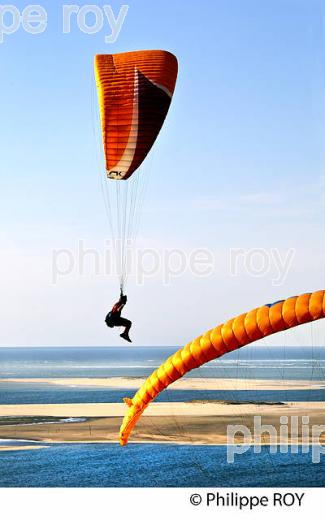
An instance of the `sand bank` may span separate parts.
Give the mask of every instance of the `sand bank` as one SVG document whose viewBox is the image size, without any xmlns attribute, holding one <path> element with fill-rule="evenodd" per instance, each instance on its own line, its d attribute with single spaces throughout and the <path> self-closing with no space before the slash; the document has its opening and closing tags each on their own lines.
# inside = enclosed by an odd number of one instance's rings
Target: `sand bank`
<svg viewBox="0 0 325 520">
<path fill-rule="evenodd" d="M 220 378 L 182 378 L 168 387 L 177 390 L 228 390 L 232 391 L 241 390 L 311 390 L 325 389 L 325 381 L 288 380 L 272 380 L 250 379 Z M 145 380 L 144 378 L 128 377 L 110 377 L 108 378 L 30 378 L 0 379 L 0 383 L 37 383 L 73 387 L 91 387 L 114 388 L 137 390 L 142 385 Z"/>
<path fill-rule="evenodd" d="M 260 404 L 248 403 L 229 403 L 205 401 L 191 402 L 151 403 L 149 407 L 144 411 L 144 415 L 153 417 L 192 416 L 217 416 L 221 415 L 234 416 L 240 416 L 244 414 L 268 414 L 281 415 L 299 413 L 297 414 L 319 413 L 325 412 L 325 402 L 317 402 L 267 403 Z M 0 417 L 11 417 L 15 416 L 26 417 L 30 416 L 69 417 L 123 417 L 128 409 L 124 403 L 77 403 L 75 404 L 30 404 L 8 405 L 0 405 Z"/>
<path fill-rule="evenodd" d="M 4 446 L 0 446 L 0 452 L 15 451 L 16 451 L 37 450 L 47 448 L 49 448 L 49 446 L 43 445 L 32 446 L 28 445 L 24 446 L 14 446 L 6 445 Z"/>
<path fill-rule="evenodd" d="M 325 403 L 319 403 L 247 404 L 210 403 L 153 403 L 145 412 L 135 429 L 131 439 L 134 442 L 163 442 L 187 444 L 227 444 L 227 426 L 232 425 L 244 425 L 253 432 L 254 416 L 261 416 L 262 424 L 273 425 L 279 433 L 280 416 L 289 416 L 289 425 L 292 417 L 299 417 L 297 435 L 289 433 L 289 443 L 302 444 L 301 416 L 309 416 L 310 434 L 312 425 L 325 425 Z M 49 405 L 0 405 L 0 438 L 34 440 L 46 442 L 118 442 L 121 417 L 126 409 L 123 404 L 71 404 Z M 87 417 L 83 422 L 61 423 L 60 417 Z M 7 417 L 19 417 L 16 423 L 6 424 Z M 52 417 L 49 422 L 37 423 L 38 418 Z M 262 443 L 269 445 L 270 441 L 267 435 L 262 438 Z M 252 435 L 252 444 L 261 442 Z M 27 424 L 20 422 L 25 415 Z M 53 423 L 54 416 L 58 418 L 57 423 Z M 325 443 L 325 433 L 321 439 Z"/>
</svg>

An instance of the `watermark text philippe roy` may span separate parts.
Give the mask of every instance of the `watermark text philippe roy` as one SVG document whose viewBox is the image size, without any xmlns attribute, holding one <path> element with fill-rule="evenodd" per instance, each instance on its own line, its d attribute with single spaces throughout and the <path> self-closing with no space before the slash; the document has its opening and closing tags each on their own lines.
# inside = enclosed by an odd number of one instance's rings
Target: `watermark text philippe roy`
<svg viewBox="0 0 325 520">
<path fill-rule="evenodd" d="M 52 253 L 51 266 L 51 280 L 54 285 L 62 278 L 73 275 L 84 276 L 91 274 L 93 276 L 107 276 L 120 274 L 121 265 L 128 276 L 133 276 L 137 285 L 143 285 L 146 279 L 159 276 L 163 285 L 169 285 L 174 278 L 189 274 L 196 277 L 204 278 L 214 276 L 218 271 L 232 277 L 247 276 L 255 277 L 270 276 L 272 285 L 277 286 L 283 285 L 292 267 L 295 256 L 295 250 L 281 252 L 276 248 L 266 249 L 231 249 L 222 255 L 218 255 L 215 251 L 205 248 L 197 248 L 187 251 L 177 248 L 155 248 L 135 249 L 131 241 L 122 247 L 120 242 L 107 240 L 102 250 L 87 247 L 84 240 L 79 240 L 75 249 L 54 249 Z"/>
<path fill-rule="evenodd" d="M 79 31 L 87 35 L 95 35 L 105 30 L 104 41 L 107 45 L 116 42 L 120 33 L 128 12 L 129 6 L 123 5 L 115 9 L 110 5 L 96 5 L 92 4 L 86 5 L 71 4 L 61 5 L 61 33 L 67 35 L 75 31 Z M 50 16 L 44 6 L 37 4 L 32 4 L 25 6 L 22 10 L 13 4 L 0 4 L 0 43 L 4 43 L 8 37 L 20 31 L 24 32 L 30 35 L 41 35 L 47 30 L 50 20 Z"/>
<path fill-rule="evenodd" d="M 235 462 L 235 457 L 243 454 L 252 449 L 254 453 L 261 453 L 263 444 L 269 445 L 270 454 L 281 453 L 299 454 L 299 452 L 307 454 L 311 453 L 313 463 L 319 463 L 321 456 L 325 454 L 325 425 L 310 424 L 310 420 L 308 416 L 281 416 L 279 420 L 279 425 L 262 424 L 262 420 L 261 416 L 254 416 L 253 428 L 243 424 L 232 425 L 228 425 L 227 430 L 227 460 L 229 464 Z"/>
</svg>

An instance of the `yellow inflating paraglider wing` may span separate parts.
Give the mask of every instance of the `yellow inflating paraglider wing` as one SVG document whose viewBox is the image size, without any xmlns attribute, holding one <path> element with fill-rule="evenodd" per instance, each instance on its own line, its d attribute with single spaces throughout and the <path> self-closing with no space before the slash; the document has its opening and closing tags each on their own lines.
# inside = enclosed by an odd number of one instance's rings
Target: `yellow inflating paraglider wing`
<svg viewBox="0 0 325 520">
<path fill-rule="evenodd" d="M 303 324 L 325 318 L 325 291 L 318 291 L 271 304 L 265 305 L 229 321 L 222 325 L 210 330 L 178 351 L 149 376 L 145 382 L 133 398 L 126 401 L 129 407 L 122 424 L 120 431 L 120 445 L 125 445 L 134 426 L 147 406 L 159 393 L 192 369 L 197 368 L 205 363 L 262 338 Z"/>
</svg>

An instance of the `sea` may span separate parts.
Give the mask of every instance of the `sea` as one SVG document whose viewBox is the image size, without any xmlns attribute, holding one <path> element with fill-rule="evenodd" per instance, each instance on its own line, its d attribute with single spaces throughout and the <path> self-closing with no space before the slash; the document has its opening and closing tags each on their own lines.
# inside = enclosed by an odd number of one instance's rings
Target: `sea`
<svg viewBox="0 0 325 520">
<path fill-rule="evenodd" d="M 228 446 L 217 446 L 147 443 L 133 443 L 121 448 L 117 443 L 77 444 L 47 444 L 45 449 L 0 452 L 0 487 L 229 487 L 233 486 L 240 487 L 316 487 L 325 485 L 325 457 L 320 456 L 320 463 L 313 462 L 313 452 L 303 453 L 300 447 L 293 454 L 290 448 L 278 447 L 274 453 L 269 447 L 262 447 L 259 453 L 252 447 L 248 448 L 231 463 L 227 461 Z M 124 396 L 133 396 L 133 389 L 49 385 L 45 383 L 18 383 L 10 380 L 30 378 L 67 378 L 146 377 L 175 351 L 177 347 L 142 347 L 38 348 L 0 348 L 0 404 L 121 402 Z M 166 402 L 204 400 L 217 400 L 246 403 L 295 401 L 314 402 L 325 401 L 325 388 L 300 390 L 281 389 L 269 391 L 250 389 L 249 381 L 254 379 L 299 380 L 319 382 L 325 381 L 325 347 L 258 347 L 252 346 L 228 354 L 191 372 L 190 377 L 246 379 L 245 390 L 236 390 L 236 384 L 228 391 L 187 390 L 165 390 L 156 400 Z M 0 446 L 29 445 L 38 446 L 38 442 L 9 439 L 0 439 Z"/>
</svg>

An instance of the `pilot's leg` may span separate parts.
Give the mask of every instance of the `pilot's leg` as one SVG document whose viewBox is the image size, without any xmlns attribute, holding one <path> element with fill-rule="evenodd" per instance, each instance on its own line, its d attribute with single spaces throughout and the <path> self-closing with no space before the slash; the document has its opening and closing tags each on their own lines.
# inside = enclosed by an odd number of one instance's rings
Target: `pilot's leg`
<svg viewBox="0 0 325 520">
<path fill-rule="evenodd" d="M 125 329 L 123 333 L 124 334 L 128 335 L 131 327 L 132 326 L 132 322 L 129 320 L 125 318 L 120 318 L 119 322 L 121 326 L 125 327 Z"/>
</svg>

